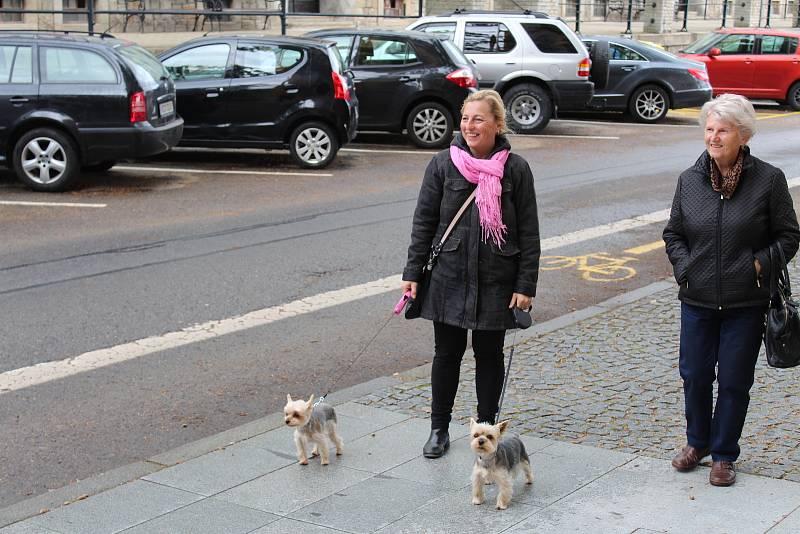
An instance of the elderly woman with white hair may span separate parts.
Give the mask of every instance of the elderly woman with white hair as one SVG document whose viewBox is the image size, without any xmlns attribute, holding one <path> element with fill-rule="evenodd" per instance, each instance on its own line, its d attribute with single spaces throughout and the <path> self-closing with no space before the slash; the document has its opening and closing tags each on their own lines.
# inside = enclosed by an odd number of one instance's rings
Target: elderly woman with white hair
<svg viewBox="0 0 800 534">
<path fill-rule="evenodd" d="M 752 155 L 747 144 L 755 132 L 756 118 L 752 103 L 738 95 L 724 94 L 706 103 L 701 110 L 700 124 L 704 131 L 706 149 L 694 165 L 680 174 L 668 224 L 663 232 L 667 255 L 673 266 L 681 303 L 681 320 L 679 366 L 684 389 L 687 443 L 672 460 L 672 465 L 679 471 L 691 471 L 710 453 L 712 460 L 709 482 L 716 486 L 729 486 L 735 482 L 735 463 L 740 453 L 739 442 L 746 416 L 764 327 L 764 319 L 769 300 L 770 245 L 780 245 L 788 261 L 797 252 L 800 232 L 784 172 Z M 717 400 L 713 402 L 713 382 L 718 381 Z"/>
</svg>

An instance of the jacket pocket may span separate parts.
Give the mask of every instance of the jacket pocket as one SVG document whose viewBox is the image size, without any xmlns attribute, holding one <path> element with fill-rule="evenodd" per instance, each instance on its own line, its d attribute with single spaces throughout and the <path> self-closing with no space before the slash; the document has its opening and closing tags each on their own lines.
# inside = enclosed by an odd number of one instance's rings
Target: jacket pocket
<svg viewBox="0 0 800 534">
<path fill-rule="evenodd" d="M 432 272 L 433 275 L 448 278 L 461 279 L 464 277 L 466 268 L 466 258 L 464 258 L 463 249 L 460 238 L 452 236 L 444 243 L 441 249 Z"/>
<path fill-rule="evenodd" d="M 519 265 L 520 249 L 516 243 L 504 243 L 502 247 L 499 247 L 492 242 L 490 246 L 491 253 L 489 256 L 489 263 L 486 267 L 485 272 L 486 273 L 485 280 L 490 283 L 505 285 L 515 285 Z"/>
</svg>

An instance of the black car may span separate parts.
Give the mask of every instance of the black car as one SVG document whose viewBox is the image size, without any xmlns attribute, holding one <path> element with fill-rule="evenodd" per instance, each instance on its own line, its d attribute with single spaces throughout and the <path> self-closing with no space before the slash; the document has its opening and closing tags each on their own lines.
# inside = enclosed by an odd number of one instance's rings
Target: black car
<svg viewBox="0 0 800 534">
<path fill-rule="evenodd" d="M 477 86 L 477 73 L 472 64 L 454 44 L 443 37 L 420 32 L 382 30 L 339 29 L 314 31 L 306 35 L 332 41 L 336 44 L 347 68 L 353 73 L 359 104 L 359 130 L 369 130 L 399 132 L 405 130 L 413 143 L 424 148 L 442 147 L 449 144 L 463 101 Z"/>
<path fill-rule="evenodd" d="M 82 170 L 104 170 L 113 166 L 118 159 L 149 156 L 166 151 L 177 144 L 183 128 L 183 120 L 176 115 L 176 96 L 173 84 L 164 68 L 154 56 L 140 46 L 105 35 L 33 32 L 0 32 L 0 160 L 14 169 L 18 178 L 33 189 L 40 191 L 62 191 L 72 186 Z"/>
<path fill-rule="evenodd" d="M 597 110 L 626 111 L 639 122 L 654 123 L 664 119 L 669 109 L 700 106 L 711 98 L 712 91 L 704 64 L 677 57 L 668 52 L 632 39 L 601 36 L 581 36 L 584 43 L 590 51 L 599 42 L 608 44 L 609 62 L 609 77 L 605 87 L 596 91 L 588 107 Z"/>
<path fill-rule="evenodd" d="M 331 163 L 340 147 L 353 139 L 358 122 L 358 104 L 353 91 L 352 81 L 344 72 L 338 52 L 333 44 L 313 39 L 251 36 L 217 36 L 194 39 L 165 52 L 159 56 L 175 82 L 182 117 L 185 121 L 184 134 L 179 145 L 193 147 L 288 148 L 294 160 L 302 167 L 321 168 Z"/>
</svg>

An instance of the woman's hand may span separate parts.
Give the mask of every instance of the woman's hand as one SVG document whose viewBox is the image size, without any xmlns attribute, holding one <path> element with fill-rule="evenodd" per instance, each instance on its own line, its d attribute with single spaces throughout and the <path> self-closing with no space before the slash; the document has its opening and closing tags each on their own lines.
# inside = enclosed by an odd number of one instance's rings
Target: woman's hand
<svg viewBox="0 0 800 534">
<path fill-rule="evenodd" d="M 529 296 L 518 293 L 513 293 L 509 307 L 511 310 L 515 307 L 528 311 L 532 306 L 533 298 Z"/>
<path fill-rule="evenodd" d="M 757 260 L 759 259 L 754 259 L 754 264 L 757 275 L 757 277 L 760 277 L 761 275 L 761 270 L 762 268 L 760 262 Z"/>
<path fill-rule="evenodd" d="M 403 293 L 410 291 L 411 293 L 411 298 L 414 299 L 416 298 L 418 283 L 411 281 L 402 281 L 402 289 Z"/>
</svg>

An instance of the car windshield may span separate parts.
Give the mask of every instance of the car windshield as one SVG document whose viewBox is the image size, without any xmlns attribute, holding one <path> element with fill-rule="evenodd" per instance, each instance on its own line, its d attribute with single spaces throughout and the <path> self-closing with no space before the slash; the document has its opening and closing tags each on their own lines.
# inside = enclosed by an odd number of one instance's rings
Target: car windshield
<svg viewBox="0 0 800 534">
<path fill-rule="evenodd" d="M 439 42 L 444 48 L 448 56 L 456 65 L 464 67 L 470 67 L 471 63 L 456 45 L 451 41 L 447 39 L 443 39 Z"/>
<path fill-rule="evenodd" d="M 157 58 L 141 46 L 134 44 L 128 44 L 117 47 L 117 49 L 120 54 L 134 71 L 137 79 L 143 85 L 143 89 L 147 89 L 153 86 L 158 86 L 162 78 L 169 77 L 169 73 Z M 144 87 L 145 83 L 148 87 Z"/>
<path fill-rule="evenodd" d="M 721 34 L 715 33 L 710 33 L 691 44 L 681 52 L 689 54 L 699 54 L 706 53 L 710 47 L 710 45 L 716 42 L 719 38 Z"/>
</svg>

